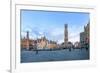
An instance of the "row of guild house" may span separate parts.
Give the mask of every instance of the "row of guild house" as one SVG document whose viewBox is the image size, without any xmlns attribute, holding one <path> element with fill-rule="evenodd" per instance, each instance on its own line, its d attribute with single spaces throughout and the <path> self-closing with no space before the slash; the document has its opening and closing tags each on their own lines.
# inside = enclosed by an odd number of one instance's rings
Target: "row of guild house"
<svg viewBox="0 0 100 73">
<path fill-rule="evenodd" d="M 21 49 L 25 49 L 29 50 L 34 49 L 32 50 L 39 49 L 52 49 L 57 48 L 57 43 L 55 41 L 47 40 L 45 36 L 37 39 L 30 39 L 29 36 L 29 32 L 27 32 L 26 37 L 22 38 L 21 41 Z"/>
</svg>

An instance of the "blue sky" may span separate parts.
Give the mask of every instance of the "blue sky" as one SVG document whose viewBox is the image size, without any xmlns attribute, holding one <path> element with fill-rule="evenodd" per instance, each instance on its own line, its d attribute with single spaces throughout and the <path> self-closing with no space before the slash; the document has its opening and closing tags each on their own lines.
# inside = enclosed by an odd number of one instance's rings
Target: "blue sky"
<svg viewBox="0 0 100 73">
<path fill-rule="evenodd" d="M 77 41 L 79 41 L 79 33 L 83 31 L 84 29 L 84 25 L 85 25 L 88 23 L 89 19 L 89 13 L 84 13 L 80 12 L 82 13 L 76 12 L 56 12 L 52 11 L 54 12 L 48 11 L 36 11 L 32 10 L 34 11 L 30 10 L 21 10 L 21 35 L 22 37 L 26 36 L 26 31 L 29 31 L 30 33 L 30 38 L 35 39 L 42 37 L 43 36 L 47 36 L 45 37 L 49 40 L 53 40 L 58 42 L 59 43 L 63 42 L 64 40 L 63 41 L 64 37 L 64 25 L 67 24 L 68 24 L 68 35 L 69 41 L 73 42 L 73 43 Z"/>
</svg>

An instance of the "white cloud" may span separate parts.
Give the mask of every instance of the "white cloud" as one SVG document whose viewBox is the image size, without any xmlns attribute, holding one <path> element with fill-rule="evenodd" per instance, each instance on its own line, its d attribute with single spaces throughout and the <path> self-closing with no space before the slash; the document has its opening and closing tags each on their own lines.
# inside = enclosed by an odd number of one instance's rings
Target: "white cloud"
<svg viewBox="0 0 100 73">
<path fill-rule="evenodd" d="M 64 33 L 64 30 L 60 28 L 56 28 L 52 30 L 51 29 L 51 34 L 52 36 L 56 36 Z"/>
</svg>

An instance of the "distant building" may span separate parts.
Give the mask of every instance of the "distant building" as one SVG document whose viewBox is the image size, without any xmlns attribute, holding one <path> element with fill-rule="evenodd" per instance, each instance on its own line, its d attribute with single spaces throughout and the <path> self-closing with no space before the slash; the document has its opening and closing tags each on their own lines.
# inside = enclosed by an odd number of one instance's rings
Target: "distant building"
<svg viewBox="0 0 100 73">
<path fill-rule="evenodd" d="M 24 49 L 30 50 L 33 49 L 33 50 L 38 49 L 52 49 L 57 48 L 57 43 L 55 41 L 51 41 L 47 40 L 45 36 L 35 40 L 29 38 L 29 32 L 27 32 L 26 37 L 22 38 L 21 41 L 21 48 Z"/>
<path fill-rule="evenodd" d="M 43 37 L 42 37 L 39 39 L 37 39 L 37 49 L 43 49 L 47 48 L 47 45 L 48 41 L 45 36 Z"/>
<path fill-rule="evenodd" d="M 68 42 L 67 44 L 67 48 L 73 48 L 73 43 L 72 42 Z"/>
<path fill-rule="evenodd" d="M 80 46 L 80 42 L 75 42 L 74 44 L 74 48 L 78 48 L 76 49 L 82 48 Z"/>
<path fill-rule="evenodd" d="M 85 46 L 85 32 L 81 32 L 80 35 L 80 42 L 81 48 L 84 48 Z"/>
<path fill-rule="evenodd" d="M 64 43 L 65 47 L 67 47 L 68 41 L 68 24 L 65 24 L 64 35 Z"/>
<path fill-rule="evenodd" d="M 54 49 L 58 48 L 57 45 L 58 44 L 54 41 L 48 41 L 48 45 L 47 45 L 49 49 Z"/>
<path fill-rule="evenodd" d="M 89 43 L 90 39 L 90 24 L 89 22 L 85 28 L 84 26 L 85 38 L 85 42 L 88 43 Z"/>
<path fill-rule="evenodd" d="M 90 23 L 89 23 L 85 26 L 84 27 L 84 31 L 80 33 L 80 42 L 81 48 L 89 48 L 89 47 L 90 35 L 89 37 L 90 33 L 90 25 L 89 27 Z"/>
<path fill-rule="evenodd" d="M 27 31 L 26 37 L 22 38 L 21 41 L 21 48 L 23 49 L 27 49 L 28 50 L 34 48 L 36 49 L 36 44 L 37 44 L 36 40 L 30 39 L 29 36 L 29 32 Z"/>
</svg>

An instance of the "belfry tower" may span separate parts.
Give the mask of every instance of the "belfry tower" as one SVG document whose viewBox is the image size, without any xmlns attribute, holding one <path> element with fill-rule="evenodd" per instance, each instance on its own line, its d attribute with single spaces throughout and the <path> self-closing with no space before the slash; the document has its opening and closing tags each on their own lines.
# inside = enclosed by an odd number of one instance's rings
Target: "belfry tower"
<svg viewBox="0 0 100 73">
<path fill-rule="evenodd" d="M 65 27 L 64 32 L 64 43 L 65 47 L 67 47 L 68 39 L 68 24 L 65 24 L 64 29 Z"/>
<path fill-rule="evenodd" d="M 27 31 L 26 38 L 26 45 L 28 51 L 29 49 L 29 31 Z"/>
</svg>

